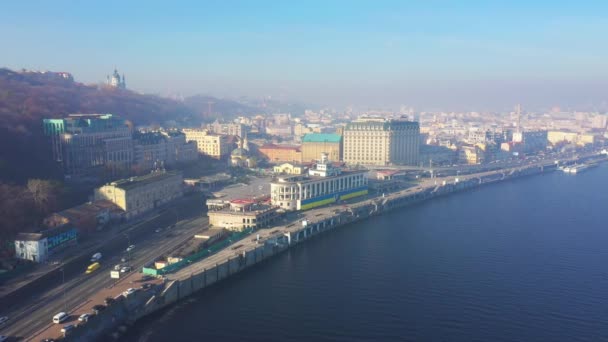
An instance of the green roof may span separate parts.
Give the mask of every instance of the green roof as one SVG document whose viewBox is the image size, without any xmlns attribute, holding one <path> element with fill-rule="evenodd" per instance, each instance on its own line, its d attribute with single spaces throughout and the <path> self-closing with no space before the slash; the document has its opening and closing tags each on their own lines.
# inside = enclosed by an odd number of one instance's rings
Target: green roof
<svg viewBox="0 0 608 342">
<path fill-rule="evenodd" d="M 321 142 L 338 143 L 340 142 L 342 138 L 339 134 L 335 134 L 310 133 L 312 134 L 307 134 L 303 137 L 302 142 Z"/>
</svg>

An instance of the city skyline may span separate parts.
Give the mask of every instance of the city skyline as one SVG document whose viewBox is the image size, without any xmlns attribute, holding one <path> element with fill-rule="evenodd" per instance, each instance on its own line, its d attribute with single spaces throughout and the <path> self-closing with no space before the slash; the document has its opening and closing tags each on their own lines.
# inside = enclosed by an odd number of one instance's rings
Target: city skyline
<svg viewBox="0 0 608 342">
<path fill-rule="evenodd" d="M 102 83 L 115 66 L 128 77 L 130 89 L 146 93 L 195 95 L 206 94 L 222 97 L 263 96 L 306 103 L 341 106 L 348 105 L 391 106 L 406 104 L 429 109 L 497 109 L 520 102 L 530 106 L 563 106 L 600 105 L 607 100 L 602 91 L 606 85 L 606 48 L 600 36 L 608 27 L 600 14 L 606 5 L 599 2 L 586 2 L 588 6 L 542 1 L 532 5 L 518 0 L 506 6 L 470 1 L 456 5 L 441 1 L 433 4 L 386 2 L 380 4 L 343 2 L 295 4 L 272 3 L 258 4 L 239 2 L 231 4 L 183 2 L 168 7 L 159 2 L 145 5 L 105 2 L 101 4 L 81 4 L 67 1 L 52 4 L 7 4 L 0 18 L 0 27 L 13 47 L 3 53 L 3 66 L 18 70 L 22 68 L 72 72 L 80 83 Z"/>
</svg>

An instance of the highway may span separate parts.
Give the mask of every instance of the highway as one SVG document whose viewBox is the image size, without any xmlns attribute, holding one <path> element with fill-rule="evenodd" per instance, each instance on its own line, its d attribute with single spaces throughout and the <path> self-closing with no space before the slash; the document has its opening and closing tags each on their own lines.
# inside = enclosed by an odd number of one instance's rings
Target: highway
<svg viewBox="0 0 608 342">
<path fill-rule="evenodd" d="M 11 319 L 0 330 L 0 334 L 20 338 L 32 335 L 50 324 L 52 316 L 61 311 L 70 312 L 77 308 L 87 298 L 104 288 L 112 285 L 115 280 L 110 278 L 110 270 L 117 264 L 121 263 L 121 258 L 128 256 L 125 250 L 129 243 L 137 245 L 131 255 L 132 259 L 130 263 L 133 268 L 133 273 L 139 271 L 144 264 L 155 258 L 176 248 L 191 238 L 195 233 L 208 228 L 208 217 L 200 216 L 180 221 L 172 228 L 166 228 L 161 232 L 155 233 L 159 221 L 154 219 L 142 222 L 132 227 L 137 233 L 132 232 L 130 239 L 125 236 L 121 236 L 117 243 L 107 245 L 96 250 L 103 254 L 101 261 L 101 268 L 89 275 L 83 273 L 91 262 L 87 260 L 82 264 L 73 267 L 77 270 L 65 274 L 65 282 L 63 286 L 61 277 L 46 291 L 23 302 L 19 307 L 14 307 L 6 313 L 3 309 L 2 315 L 7 315 Z M 175 215 L 171 215 L 172 220 L 165 220 L 165 227 L 170 227 L 175 221 Z M 203 204 L 199 203 L 202 209 Z"/>
</svg>

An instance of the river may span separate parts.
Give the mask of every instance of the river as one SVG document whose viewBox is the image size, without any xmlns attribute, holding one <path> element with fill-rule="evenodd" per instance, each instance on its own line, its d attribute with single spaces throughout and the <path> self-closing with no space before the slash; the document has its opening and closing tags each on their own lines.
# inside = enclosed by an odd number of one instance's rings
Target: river
<svg viewBox="0 0 608 342">
<path fill-rule="evenodd" d="M 187 300 L 139 322 L 129 330 L 123 341 L 477 341 L 593 341 L 608 340 L 608 164 L 577 175 L 568 175 L 557 172 L 510 181 L 440 198 L 329 232 L 203 291 Z"/>
</svg>

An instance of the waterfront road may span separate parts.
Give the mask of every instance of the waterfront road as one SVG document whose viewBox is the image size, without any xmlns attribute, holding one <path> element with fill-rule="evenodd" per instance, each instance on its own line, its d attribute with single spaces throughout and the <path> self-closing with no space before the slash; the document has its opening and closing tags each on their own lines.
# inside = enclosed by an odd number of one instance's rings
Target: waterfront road
<svg viewBox="0 0 608 342">
<path fill-rule="evenodd" d="M 10 321 L 0 330 L 0 334 L 16 337 L 22 337 L 31 336 L 48 325 L 55 314 L 62 311 L 69 313 L 86 299 L 103 289 L 112 285 L 116 281 L 110 278 L 110 271 L 115 265 L 120 264 L 122 258 L 129 258 L 125 251 L 127 244 L 126 238 L 119 251 L 101 249 L 100 251 L 104 256 L 100 262 L 102 267 L 90 275 L 84 274 L 87 265 L 82 266 L 80 272 L 72 278 L 66 280 L 63 286 L 61 284 L 27 302 L 11 311 L 1 313 L 10 317 Z M 197 233 L 208 228 L 208 217 L 199 216 L 199 217 L 181 221 L 172 228 L 168 228 L 158 233 L 153 230 L 145 236 L 140 237 L 135 241 L 131 240 L 136 246 L 131 255 L 130 264 L 135 272 L 141 269 L 145 263 L 153 260 L 160 255 L 170 252 L 189 240 Z"/>
</svg>

